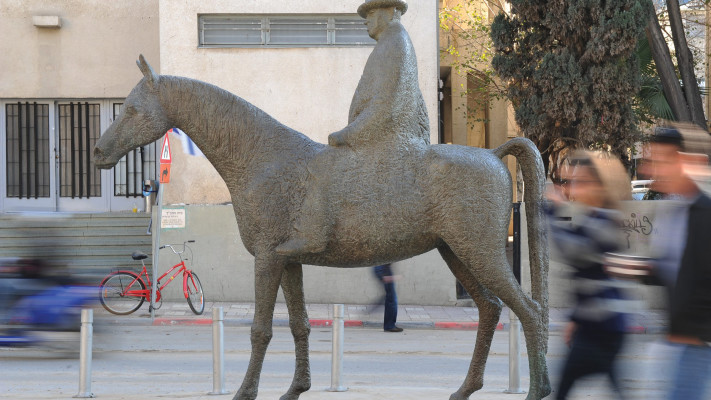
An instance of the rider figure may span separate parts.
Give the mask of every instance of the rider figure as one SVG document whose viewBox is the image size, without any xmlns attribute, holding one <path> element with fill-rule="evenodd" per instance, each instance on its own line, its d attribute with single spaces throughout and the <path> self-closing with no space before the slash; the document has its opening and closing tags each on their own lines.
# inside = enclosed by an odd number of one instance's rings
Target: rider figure
<svg viewBox="0 0 711 400">
<path fill-rule="evenodd" d="M 349 124 L 341 130 L 328 135 L 329 146 L 340 147 L 346 146 L 360 154 L 372 154 L 373 150 L 386 148 L 405 152 L 428 145 L 430 133 L 427 111 L 419 86 L 415 51 L 408 34 L 399 19 L 407 11 L 407 3 L 403 0 L 368 0 L 358 8 L 359 15 L 366 19 L 368 33 L 377 43 L 368 59 L 352 101 L 349 113 Z M 326 148 L 308 164 L 309 178 L 306 185 L 307 191 L 300 215 L 290 239 L 277 247 L 276 252 L 285 255 L 296 255 L 308 253 L 318 253 L 324 251 L 335 222 L 328 197 L 333 182 L 331 178 L 332 148 Z"/>
</svg>

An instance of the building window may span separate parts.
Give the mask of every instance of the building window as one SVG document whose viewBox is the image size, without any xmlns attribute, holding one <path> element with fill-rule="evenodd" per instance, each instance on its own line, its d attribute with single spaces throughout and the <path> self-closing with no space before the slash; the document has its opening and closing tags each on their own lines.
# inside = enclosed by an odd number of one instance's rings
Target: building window
<svg viewBox="0 0 711 400">
<path fill-rule="evenodd" d="M 142 196 L 143 184 L 145 180 L 155 179 L 156 175 L 156 142 L 138 148 L 131 151 L 120 159 L 114 168 L 114 196 L 137 197 Z M 117 118 L 123 107 L 123 103 L 113 103 L 113 121 Z"/>
<path fill-rule="evenodd" d="M 59 140 L 59 146 L 60 160 L 59 164 L 60 188 L 60 197 L 87 198 L 101 196 L 101 174 L 94 164 L 92 156 L 92 151 L 101 133 L 100 119 L 101 121 L 100 104 L 83 103 L 58 104 Z"/>
<path fill-rule="evenodd" d="M 23 103 L 6 104 L 6 159 L 7 197 L 24 198 L 44 198 L 50 196 L 50 171 L 49 124 L 49 104 Z"/>
<path fill-rule="evenodd" d="M 200 15 L 198 19 L 199 31 L 199 47 L 310 47 L 333 46 L 372 46 L 377 42 L 368 36 L 367 29 L 362 18 L 357 15 L 317 16 L 296 16 L 280 15 L 258 16 L 245 16 L 226 14 L 217 15 Z"/>
</svg>

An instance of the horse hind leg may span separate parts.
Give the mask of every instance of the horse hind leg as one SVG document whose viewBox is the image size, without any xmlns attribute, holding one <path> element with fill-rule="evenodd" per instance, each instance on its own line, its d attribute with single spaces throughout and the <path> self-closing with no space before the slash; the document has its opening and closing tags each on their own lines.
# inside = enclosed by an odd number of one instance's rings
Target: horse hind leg
<svg viewBox="0 0 711 400">
<path fill-rule="evenodd" d="M 295 400 L 299 398 L 300 394 L 310 389 L 311 384 L 311 380 L 309 360 L 309 345 L 308 341 L 310 332 L 310 326 L 304 298 L 303 285 L 303 273 L 301 264 L 290 264 L 285 270 L 281 284 L 289 314 L 289 323 L 295 346 L 295 355 L 296 359 L 294 377 L 291 385 L 287 392 L 279 400 Z"/>
<path fill-rule="evenodd" d="M 526 400 L 538 400 L 547 396 L 552 392 L 547 370 L 546 359 L 547 330 L 545 326 L 549 321 L 543 321 L 541 306 L 529 297 L 525 295 L 515 278 L 506 258 L 502 243 L 498 243 L 494 240 L 480 239 L 476 244 L 478 249 L 493 249 L 487 252 L 458 250 L 453 248 L 454 253 L 467 265 L 474 267 L 478 282 L 485 287 L 504 302 L 519 318 L 523 327 L 528 355 L 530 375 L 530 387 Z"/>
<path fill-rule="evenodd" d="M 477 331 L 475 348 L 466 378 L 460 388 L 450 396 L 450 400 L 467 400 L 471 394 L 483 387 L 484 370 L 492 341 L 502 309 L 501 301 L 478 282 L 472 273 L 456 256 L 446 244 L 438 249 L 443 258 L 455 276 L 471 296 L 479 309 L 479 326 Z"/>
</svg>

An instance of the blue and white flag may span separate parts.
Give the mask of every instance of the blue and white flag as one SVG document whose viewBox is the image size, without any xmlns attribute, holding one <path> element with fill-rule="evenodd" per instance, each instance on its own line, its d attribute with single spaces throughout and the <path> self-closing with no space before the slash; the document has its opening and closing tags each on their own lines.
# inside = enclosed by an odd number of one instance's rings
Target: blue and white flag
<svg viewBox="0 0 711 400">
<path fill-rule="evenodd" d="M 183 151 L 186 154 L 193 156 L 206 157 L 203 153 L 196 145 L 184 132 L 177 128 L 172 128 L 173 133 L 181 139 Z"/>
</svg>

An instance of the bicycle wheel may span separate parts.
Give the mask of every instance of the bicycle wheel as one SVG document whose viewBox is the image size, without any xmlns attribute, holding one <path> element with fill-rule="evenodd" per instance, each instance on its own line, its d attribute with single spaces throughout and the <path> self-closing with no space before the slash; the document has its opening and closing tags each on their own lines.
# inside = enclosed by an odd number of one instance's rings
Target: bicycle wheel
<svg viewBox="0 0 711 400">
<path fill-rule="evenodd" d="M 200 281 L 196 273 L 191 272 L 185 276 L 186 282 L 186 298 L 189 305 L 191 309 L 195 314 L 199 315 L 203 313 L 205 304 L 204 303 L 204 298 L 202 286 Z"/>
<path fill-rule="evenodd" d="M 106 277 L 100 284 L 100 300 L 103 307 L 108 311 L 114 314 L 121 315 L 127 315 L 139 309 L 143 303 L 145 299 L 144 295 L 130 294 L 125 294 L 127 290 L 134 291 L 142 291 L 146 289 L 144 282 L 135 274 L 127 272 L 116 272 Z"/>
</svg>

